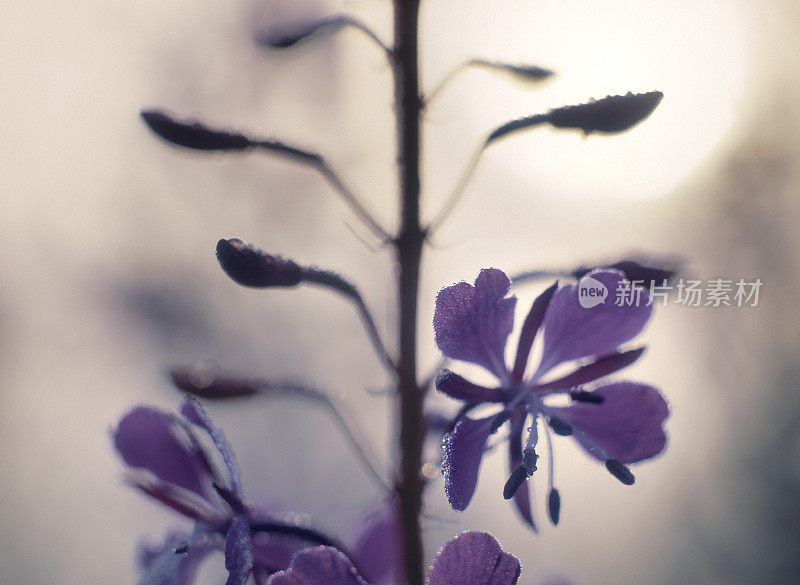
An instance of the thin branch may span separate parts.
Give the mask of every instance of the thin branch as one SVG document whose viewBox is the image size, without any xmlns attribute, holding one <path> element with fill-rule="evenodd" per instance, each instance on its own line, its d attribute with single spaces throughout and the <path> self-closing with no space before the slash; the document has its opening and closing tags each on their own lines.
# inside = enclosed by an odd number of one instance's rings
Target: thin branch
<svg viewBox="0 0 800 585">
<path fill-rule="evenodd" d="M 320 154 L 291 146 L 278 141 L 252 138 L 238 132 L 231 132 L 210 127 L 203 123 L 191 120 L 181 120 L 161 110 L 155 109 L 147 109 L 139 113 L 149 128 L 162 139 L 173 145 L 195 150 L 207 151 L 244 152 L 256 148 L 306 164 L 314 168 L 322 174 L 357 215 L 383 243 L 389 241 L 391 237 L 387 231 L 379 225 L 354 194 L 341 180 Z"/>
<path fill-rule="evenodd" d="M 429 224 L 425 230 L 429 237 L 441 224 L 447 217 L 458 202 L 466 188 L 476 169 L 481 156 L 486 148 L 486 144 L 484 141 L 471 157 L 460 177 L 445 203 L 435 217 Z"/>
<path fill-rule="evenodd" d="M 384 242 L 390 241 L 391 236 L 372 216 L 360 202 L 356 196 L 342 181 L 336 173 L 320 154 L 292 147 L 276 141 L 261 140 L 253 142 L 254 146 L 262 149 L 308 165 L 318 171 L 329 183 L 351 209 L 365 224 L 377 238 Z"/>
<path fill-rule="evenodd" d="M 287 394 L 309 399 L 325 406 L 342 432 L 345 438 L 350 444 L 356 457 L 361 461 L 365 469 L 382 488 L 387 492 L 392 490 L 378 469 L 377 457 L 364 439 L 364 435 L 352 414 L 343 403 L 321 391 L 294 384 L 271 384 L 262 381 L 262 389 L 285 391 Z"/>
<path fill-rule="evenodd" d="M 433 89 L 426 93 L 424 101 L 425 105 L 431 103 L 435 98 L 455 77 L 471 65 L 472 61 L 465 61 L 452 68 L 434 85 Z"/>
<path fill-rule="evenodd" d="M 344 23 L 362 32 L 378 46 L 382 49 L 390 60 L 392 59 L 393 55 L 392 49 L 378 37 L 376 33 L 363 23 L 357 19 L 350 16 L 343 16 Z"/>
<path fill-rule="evenodd" d="M 456 184 L 442 208 L 428 225 L 425 232 L 429 235 L 436 231 L 451 212 L 462 196 L 477 167 L 483 153 L 499 139 L 515 131 L 534 126 L 547 121 L 547 116 L 538 115 L 511 121 L 499 126 L 487 134 L 470 159 Z"/>
<path fill-rule="evenodd" d="M 373 42 L 391 59 L 392 51 L 371 29 L 362 22 L 348 15 L 340 14 L 309 23 L 304 23 L 294 30 L 287 32 L 282 29 L 271 32 L 267 31 L 260 34 L 256 37 L 256 41 L 261 45 L 271 49 L 280 50 L 291 48 L 304 43 L 313 38 L 333 34 L 345 27 L 350 26 L 362 32 Z"/>
<path fill-rule="evenodd" d="M 379 470 L 378 459 L 367 442 L 363 440 L 364 436 L 352 415 L 341 402 L 322 391 L 293 383 L 274 382 L 259 378 L 245 378 L 221 374 L 210 364 L 199 363 L 189 367 L 175 367 L 170 370 L 171 379 L 177 388 L 184 392 L 213 400 L 223 400 L 247 396 L 257 396 L 268 397 L 280 394 L 289 397 L 302 398 L 324 406 L 331 415 L 365 469 L 387 493 L 391 488 Z"/>
<path fill-rule="evenodd" d="M 573 276 L 571 272 L 567 271 L 551 270 L 536 270 L 532 271 L 528 271 L 515 274 L 510 278 L 512 285 L 525 283 L 529 281 L 537 280 L 545 278 L 557 278 Z"/>
<path fill-rule="evenodd" d="M 307 267 L 304 272 L 304 281 L 321 285 L 336 290 L 353 301 L 358 311 L 368 337 L 377 355 L 387 369 L 393 374 L 397 375 L 397 365 L 385 345 L 375 323 L 371 313 L 357 288 L 336 273 Z"/>
<path fill-rule="evenodd" d="M 446 74 L 443 77 L 425 97 L 425 105 L 431 103 L 435 98 L 455 77 L 469 67 L 483 68 L 493 72 L 505 73 L 526 81 L 541 81 L 548 78 L 553 75 L 553 71 L 536 66 L 528 65 L 516 65 L 488 60 L 479 58 L 474 58 L 459 64 L 453 68 Z"/>
</svg>

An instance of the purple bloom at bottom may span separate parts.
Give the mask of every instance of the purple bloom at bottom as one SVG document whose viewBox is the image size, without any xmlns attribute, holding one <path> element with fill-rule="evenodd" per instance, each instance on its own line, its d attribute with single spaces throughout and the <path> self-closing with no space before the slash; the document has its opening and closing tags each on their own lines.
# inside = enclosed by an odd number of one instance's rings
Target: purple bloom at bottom
<svg viewBox="0 0 800 585">
<path fill-rule="evenodd" d="M 515 585 L 520 575 L 520 564 L 514 556 L 503 552 L 498 543 L 491 535 L 481 532 L 464 532 L 450 540 L 438 553 L 429 570 L 426 585 Z M 350 560 L 337 549 L 329 547 L 320 547 L 297 552 L 289 568 L 270 577 L 266 585 L 370 585 L 361 576 Z"/>
<path fill-rule="evenodd" d="M 481 461 L 490 437 L 508 421 L 510 476 L 504 488 L 504 497 L 513 501 L 526 522 L 535 528 L 526 480 L 537 470 L 538 421 L 543 419 L 547 448 L 550 455 L 548 510 L 551 521 L 557 524 L 560 512 L 560 495 L 553 485 L 553 463 L 550 431 L 563 436 L 571 435 L 591 456 L 604 462 L 607 470 L 625 484 L 632 484 L 635 478 L 626 465 L 653 457 L 663 450 L 667 441 L 662 426 L 669 413 L 668 405 L 656 387 L 634 382 L 601 382 L 588 389 L 583 385 L 595 382 L 635 362 L 645 348 L 621 351 L 619 347 L 641 333 L 651 315 L 650 299 L 643 289 L 631 285 L 619 271 L 606 269 L 592 271 L 575 284 L 564 286 L 552 285 L 535 300 L 523 324 L 513 365 L 508 367 L 505 361 L 506 341 L 513 328 L 516 297 L 507 297 L 511 281 L 498 269 L 483 269 L 473 285 L 462 282 L 444 289 L 437 295 L 434 322 L 437 346 L 448 358 L 470 362 L 486 369 L 500 381 L 497 387 L 482 387 L 446 369 L 436 379 L 437 390 L 465 403 L 444 440 L 442 466 L 447 497 L 454 510 L 465 510 L 475 492 Z M 539 329 L 543 331 L 541 359 L 532 374 L 526 374 L 529 356 Z M 466 414 L 484 403 L 500 405 L 500 411 L 485 418 L 471 419 Z M 615 292 L 628 290 L 626 297 L 637 301 L 616 303 Z M 570 373 L 552 375 L 556 366 L 572 364 Z M 554 404 L 551 397 L 558 395 L 570 398 L 569 405 Z"/>
<path fill-rule="evenodd" d="M 148 407 L 136 407 L 124 416 L 113 433 L 115 447 L 131 471 L 128 482 L 161 503 L 196 522 L 190 533 L 170 532 L 159 546 L 141 546 L 138 557 L 141 574 L 139 585 L 190 585 L 202 561 L 213 551 L 224 551 L 228 579 L 225 585 L 244 585 L 252 575 L 257 584 L 263 585 L 269 576 L 288 567 L 295 553 L 305 548 L 323 545 L 344 549 L 336 540 L 320 532 L 272 513 L 250 507 L 245 503 L 241 488 L 240 470 L 233 450 L 222 432 L 214 426 L 196 399 L 188 398 L 181 407 L 179 416 Z M 396 506 L 389 503 L 370 515 L 360 526 L 361 534 L 355 534 L 351 551 L 361 570 L 379 585 L 398 572 L 399 562 L 397 538 Z M 195 433 L 196 428 L 206 433 L 214 444 L 226 472 L 222 473 Z"/>
</svg>

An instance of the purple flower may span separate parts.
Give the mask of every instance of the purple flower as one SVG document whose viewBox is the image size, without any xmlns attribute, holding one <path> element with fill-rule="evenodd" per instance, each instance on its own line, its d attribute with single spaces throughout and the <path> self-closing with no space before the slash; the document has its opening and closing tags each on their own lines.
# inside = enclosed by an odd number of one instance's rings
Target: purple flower
<svg viewBox="0 0 800 585">
<path fill-rule="evenodd" d="M 196 522 L 191 533 L 171 532 L 159 546 L 142 547 L 138 558 L 142 573 L 139 585 L 190 585 L 200 564 L 213 551 L 224 551 L 229 585 L 244 585 L 252 574 L 258 583 L 264 583 L 269 575 L 286 568 L 297 551 L 322 544 L 343 548 L 332 538 L 276 514 L 247 506 L 242 493 L 240 471 L 234 452 L 224 435 L 211 421 L 195 398 L 187 398 L 181 407 L 179 416 L 148 407 L 136 407 L 124 416 L 113 433 L 115 447 L 128 467 L 132 469 L 127 481 L 154 499 Z M 377 583 L 382 583 L 398 563 L 396 508 L 392 503 L 373 513 L 361 524 L 362 534 L 355 536 L 354 556 L 359 566 Z M 199 428 L 211 439 L 225 470 L 224 475 L 194 432 Z"/>
<path fill-rule="evenodd" d="M 195 529 L 178 548 L 168 540 L 164 545 L 173 550 L 169 554 L 162 550 L 143 557 L 142 566 L 145 572 L 144 582 L 155 585 L 182 584 L 190 582 L 198 563 L 212 550 L 222 548 L 225 552 L 225 563 L 229 573 L 227 585 L 245 585 L 255 564 L 250 539 L 250 512 L 242 499 L 240 472 L 233 450 L 221 431 L 214 426 L 198 402 L 188 397 L 180 408 L 182 418 L 147 407 L 137 407 L 123 417 L 114 433 L 115 447 L 128 466 L 140 472 L 130 477 L 130 482 L 153 498 L 196 521 Z M 195 426 L 209 436 L 221 457 L 227 472 L 223 478 L 194 433 Z M 177 560 L 168 558 L 170 554 L 183 558 Z"/>
<path fill-rule="evenodd" d="M 490 436 L 508 421 L 510 476 L 504 488 L 504 498 L 514 498 L 516 507 L 528 524 L 535 528 L 526 481 L 537 468 L 538 420 L 542 418 L 550 456 L 548 510 L 552 523 L 558 523 L 561 497 L 553 486 L 553 464 L 550 432 L 573 436 L 590 455 L 604 462 L 608 470 L 623 483 L 632 484 L 635 478 L 626 465 L 653 457 L 663 450 L 667 441 L 662 426 L 670 410 L 657 388 L 634 382 L 604 382 L 589 390 L 582 387 L 628 366 L 642 355 L 644 348 L 620 351 L 620 346 L 641 333 L 652 313 L 646 291 L 629 287 L 639 302 L 616 304 L 614 294 L 628 284 L 620 271 L 605 269 L 592 271 L 577 283 L 565 286 L 552 285 L 535 300 L 523 324 L 513 365 L 508 368 L 505 358 L 507 338 L 513 329 L 516 297 L 507 297 L 511 282 L 500 269 L 482 269 L 474 285 L 462 282 L 444 289 L 437 295 L 434 325 L 437 345 L 445 356 L 483 366 L 499 380 L 497 387 L 482 387 L 446 369 L 436 379 L 437 389 L 465 403 L 452 429 L 443 439 L 443 470 L 446 494 L 453 509 L 465 510 L 475 492 L 481 460 Z M 543 330 L 542 354 L 537 367 L 527 374 L 529 355 L 539 329 Z M 465 415 L 477 406 L 489 403 L 501 405 L 501 411 L 484 418 L 472 419 Z M 579 297 L 580 291 L 591 288 L 605 297 L 594 296 L 591 303 Z M 567 405 L 555 405 L 551 397 L 565 394 L 572 402 Z M 572 365 L 570 373 L 552 374 L 555 367 Z"/>
<path fill-rule="evenodd" d="M 450 540 L 438 553 L 428 573 L 426 585 L 516 585 L 520 574 L 520 564 L 514 556 L 503 552 L 496 540 L 490 534 L 479 532 L 464 532 Z M 370 585 L 361 576 L 349 559 L 337 549 L 329 547 L 318 547 L 297 553 L 288 569 L 272 576 L 266 585 Z"/>
</svg>

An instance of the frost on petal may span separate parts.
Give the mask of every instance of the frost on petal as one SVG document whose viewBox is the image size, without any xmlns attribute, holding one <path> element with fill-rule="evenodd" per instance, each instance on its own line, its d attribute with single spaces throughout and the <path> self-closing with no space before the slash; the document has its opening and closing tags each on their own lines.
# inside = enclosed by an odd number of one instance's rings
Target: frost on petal
<svg viewBox="0 0 800 585">
<path fill-rule="evenodd" d="M 502 271 L 494 268 L 481 270 L 474 286 L 464 282 L 442 289 L 437 296 L 434 320 L 435 337 L 438 348 L 448 357 L 481 365 L 499 377 L 503 377 L 506 372 L 504 357 L 506 341 L 513 327 L 514 311 L 516 303 L 516 297 L 505 298 L 510 288 L 510 281 Z"/>
<path fill-rule="evenodd" d="M 175 418 L 168 414 L 148 407 L 136 407 L 122 418 L 113 434 L 114 443 L 117 450 L 129 467 L 147 470 L 163 481 L 189 490 L 204 497 L 208 495 L 211 479 L 210 473 L 200 452 L 191 442 Z"/>
<path fill-rule="evenodd" d="M 275 574 L 267 581 L 267 585 L 369 585 L 360 576 L 349 559 L 337 549 L 330 547 L 317 547 L 304 550 L 295 555 L 288 569 Z"/>
<path fill-rule="evenodd" d="M 594 449 L 594 445 L 605 451 L 606 455 L 626 464 L 638 462 L 659 454 L 666 447 L 666 436 L 662 426 L 669 413 L 669 407 L 657 389 L 643 384 L 628 382 L 619 382 L 597 388 L 594 393 L 605 398 L 601 404 L 576 403 L 567 407 L 553 409 L 578 432 L 573 435 L 589 453 L 600 459 L 606 458 Z"/>
<path fill-rule="evenodd" d="M 207 414 L 198 401 L 192 397 L 188 397 L 181 406 L 180 411 L 184 418 L 206 431 L 219 452 L 228 471 L 231 490 L 238 495 L 241 491 L 241 485 L 240 470 L 233 449 L 221 430 L 214 426 Z"/>
<path fill-rule="evenodd" d="M 444 436 L 443 443 L 442 471 L 445 481 L 445 490 L 449 503 L 455 510 L 462 511 L 466 509 L 476 489 L 481 462 L 487 440 L 491 433 L 495 417 L 491 416 L 483 419 L 473 420 L 466 417 L 461 418 L 452 432 Z"/>
<path fill-rule="evenodd" d="M 435 383 L 436 389 L 455 399 L 475 404 L 486 402 L 504 402 L 507 397 L 505 390 L 499 387 L 493 388 L 488 388 L 475 384 L 456 374 L 449 370 L 445 369 L 438 374 Z"/>
<path fill-rule="evenodd" d="M 364 575 L 371 583 L 378 585 L 384 583 L 401 583 L 402 567 L 399 517 L 396 502 L 393 500 L 386 503 L 379 509 L 370 514 L 364 519 L 360 533 L 352 549 L 353 556 Z"/>
<path fill-rule="evenodd" d="M 626 286 L 630 284 L 618 270 L 597 270 L 584 277 L 576 284 L 561 288 L 551 299 L 544 321 L 544 346 L 542 360 L 536 376 L 541 376 L 558 364 L 574 359 L 611 354 L 622 344 L 632 339 L 642 331 L 651 315 L 652 307 L 648 305 L 649 297 L 641 287 L 633 287 L 633 299 L 638 298 L 638 302 L 617 304 L 618 291 L 624 291 Z M 593 306 L 585 307 L 581 305 L 579 294 L 588 295 L 590 288 L 594 291 L 593 299 L 598 299 L 598 291 L 606 290 L 607 297 Z"/>
<path fill-rule="evenodd" d="M 438 553 L 429 572 L 426 583 L 428 585 L 513 585 L 517 583 L 521 571 L 519 562 L 513 555 L 503 552 L 498 542 L 490 534 L 482 532 L 464 532 L 451 539 Z"/>
<path fill-rule="evenodd" d="M 253 568 L 253 553 L 251 547 L 251 538 L 248 518 L 244 515 L 237 515 L 233 519 L 227 533 L 225 549 L 225 566 L 229 574 L 225 585 L 245 585 Z"/>
</svg>

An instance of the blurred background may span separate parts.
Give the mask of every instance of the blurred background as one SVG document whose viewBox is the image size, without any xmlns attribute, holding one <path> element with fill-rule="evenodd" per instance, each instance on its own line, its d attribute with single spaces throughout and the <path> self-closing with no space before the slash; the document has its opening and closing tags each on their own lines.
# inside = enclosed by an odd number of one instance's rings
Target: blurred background
<svg viewBox="0 0 800 585">
<path fill-rule="evenodd" d="M 389 466 L 392 408 L 384 377 L 350 305 L 317 288 L 259 292 L 236 287 L 220 270 L 212 253 L 218 237 L 241 237 L 266 250 L 340 272 L 359 285 L 390 343 L 395 333 L 392 258 L 367 233 L 318 175 L 300 165 L 260 155 L 204 156 L 168 147 L 149 133 L 137 117 L 141 107 L 153 107 L 321 151 L 384 224 L 394 225 L 396 202 L 391 78 L 384 56 L 353 30 L 284 52 L 267 52 L 252 42 L 256 33 L 343 11 L 358 16 L 389 42 L 391 6 L 383 0 L 268 0 L 140 2 L 88 1 L 0 4 L 0 162 L 0 577 L 3 584 L 136 582 L 134 547 L 182 521 L 126 488 L 108 434 L 121 415 L 138 402 L 173 408 L 181 399 L 164 374 L 170 365 L 208 358 L 233 371 L 322 387 L 345 400 Z M 672 404 L 668 449 L 661 457 L 636 467 L 637 486 L 623 487 L 567 440 L 556 441 L 557 481 L 564 502 L 557 530 L 545 523 L 543 477 L 534 496 L 543 534 L 529 533 L 499 495 L 507 471 L 501 453 L 485 459 L 478 493 L 465 514 L 449 511 L 439 478 L 427 495 L 429 555 L 463 528 L 490 530 L 523 564 L 523 584 L 563 574 L 579 585 L 795 585 L 800 574 L 800 340 L 798 336 L 800 185 L 800 5 L 789 0 L 538 1 L 425 0 L 422 15 L 422 77 L 428 89 L 463 60 L 475 57 L 544 66 L 559 74 L 544 85 L 522 87 L 484 71 L 468 71 L 453 79 L 426 111 L 423 207 L 428 218 L 438 209 L 484 131 L 508 119 L 618 93 L 662 90 L 666 97 L 651 118 L 625 135 L 606 137 L 537 129 L 488 150 L 464 198 L 426 250 L 421 294 L 420 357 L 425 372 L 438 362 L 431 324 L 435 292 L 492 265 L 511 272 L 606 262 L 634 253 L 684 257 L 686 278 L 763 280 L 758 307 L 665 307 L 640 338 L 651 349 L 624 377 L 659 385 Z M 380 496 L 323 413 L 297 402 L 275 399 L 208 407 L 238 451 L 249 497 L 308 513 L 329 530 L 345 533 Z M 218 584 L 224 573 L 219 558 L 204 570 L 204 581 Z M 522 308 L 549 282 L 517 289 Z"/>
</svg>

